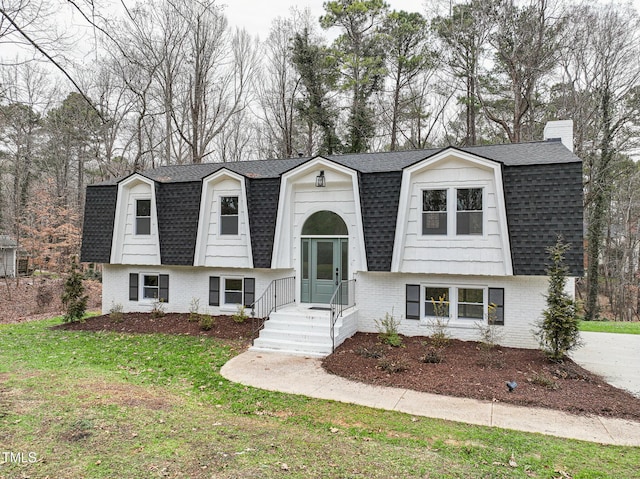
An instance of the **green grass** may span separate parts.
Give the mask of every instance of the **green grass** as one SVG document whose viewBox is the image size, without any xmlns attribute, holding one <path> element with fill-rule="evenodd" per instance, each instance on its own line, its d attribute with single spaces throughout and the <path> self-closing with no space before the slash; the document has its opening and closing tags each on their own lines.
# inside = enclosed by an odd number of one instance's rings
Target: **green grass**
<svg viewBox="0 0 640 479">
<path fill-rule="evenodd" d="M 640 322 L 625 322 L 603 321 L 581 321 L 579 324 L 580 331 L 613 333 L 632 334 L 640 334 Z"/>
<path fill-rule="evenodd" d="M 237 343 L 187 336 L 70 332 L 49 329 L 60 319 L 13 325 L 0 325 L 0 478 L 110 478 L 114 477 L 265 478 L 281 477 L 302 478 L 519 478 L 538 477 L 607 478 L 639 478 L 640 448 L 605 446 L 590 443 L 430 419 L 334 402 L 264 391 L 231 383 L 220 376 L 219 368 L 239 351 Z M 3 451 L 22 454 L 19 461 L 3 461 Z M 38 461 L 30 464 L 31 452 Z"/>
</svg>

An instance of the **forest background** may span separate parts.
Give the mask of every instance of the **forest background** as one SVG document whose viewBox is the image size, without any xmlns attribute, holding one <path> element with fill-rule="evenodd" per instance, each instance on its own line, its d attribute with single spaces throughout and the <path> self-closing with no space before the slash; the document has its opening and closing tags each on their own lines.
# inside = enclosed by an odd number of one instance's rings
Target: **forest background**
<svg viewBox="0 0 640 479">
<path fill-rule="evenodd" d="M 322 15 L 314 17 L 309 9 L 290 9 L 274 19 L 264 40 L 229 23 L 222 3 L 212 0 L 150 0 L 138 3 L 108 0 L 0 0 L 0 233 L 18 240 L 21 252 L 37 270 L 65 272 L 79 251 L 86 185 L 163 165 L 283 158 L 329 154 L 476 145 L 540 140 L 547 120 L 571 119 L 574 123 L 574 151 L 584 162 L 586 277 L 580 290 L 587 320 L 604 316 L 627 321 L 640 319 L 640 169 L 635 157 L 640 150 L 640 17 L 632 4 L 534 0 L 485 0 L 425 2 L 421 12 L 396 10 L 381 0 L 340 0 L 324 2 Z M 58 21 L 61 8 L 70 9 L 89 36 L 80 37 Z M 71 53 L 80 46 L 91 53 L 79 65 Z"/>
</svg>

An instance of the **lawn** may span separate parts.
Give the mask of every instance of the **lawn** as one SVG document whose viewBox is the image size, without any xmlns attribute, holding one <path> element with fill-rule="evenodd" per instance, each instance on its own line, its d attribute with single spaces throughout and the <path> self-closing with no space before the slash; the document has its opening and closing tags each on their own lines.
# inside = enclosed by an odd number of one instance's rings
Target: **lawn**
<svg viewBox="0 0 640 479">
<path fill-rule="evenodd" d="M 595 332 L 617 333 L 628 334 L 640 334 L 640 322 L 625 322 L 603 321 L 581 321 L 579 324 L 580 331 Z"/>
<path fill-rule="evenodd" d="M 259 390 L 231 383 L 220 376 L 219 368 L 242 349 L 240 343 L 182 335 L 137 335 L 50 330 L 59 319 L 0 326 L 0 478 L 110 478 L 114 477 L 265 478 L 280 477 L 303 478 L 485 478 L 540 477 L 602 478 L 639 477 L 640 448 L 607 446 L 512 431 L 468 425 Z"/>
</svg>

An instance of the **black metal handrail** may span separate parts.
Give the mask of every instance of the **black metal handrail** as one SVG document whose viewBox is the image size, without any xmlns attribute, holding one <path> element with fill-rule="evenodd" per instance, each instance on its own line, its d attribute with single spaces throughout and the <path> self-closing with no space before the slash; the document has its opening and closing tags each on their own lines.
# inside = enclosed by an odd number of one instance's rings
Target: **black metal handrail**
<svg viewBox="0 0 640 479">
<path fill-rule="evenodd" d="M 254 339 L 263 327 L 266 320 L 272 312 L 277 311 L 278 308 L 295 302 L 295 276 L 294 276 L 274 280 L 269 284 L 261 296 L 251 304 L 252 328 L 253 332 L 252 337 Z"/>
<path fill-rule="evenodd" d="M 355 286 L 356 282 L 355 278 L 350 280 L 344 280 L 343 279 L 334 293 L 330 301 L 330 331 L 332 343 L 332 353 L 335 349 L 335 324 L 338 318 L 342 315 L 345 310 L 355 306 Z"/>
</svg>

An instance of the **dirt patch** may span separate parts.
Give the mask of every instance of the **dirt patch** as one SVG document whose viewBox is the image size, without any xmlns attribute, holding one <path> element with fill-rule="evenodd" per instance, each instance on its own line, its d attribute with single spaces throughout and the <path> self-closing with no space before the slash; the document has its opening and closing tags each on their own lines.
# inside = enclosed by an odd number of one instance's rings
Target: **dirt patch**
<svg viewBox="0 0 640 479">
<path fill-rule="evenodd" d="M 189 321 L 189 314 L 177 313 L 167 313 L 160 317 L 155 317 L 150 313 L 124 313 L 121 319 L 114 319 L 109 315 L 104 315 L 88 318 L 83 322 L 66 323 L 53 327 L 59 329 L 78 331 L 110 331 L 124 333 L 134 333 L 139 334 L 152 333 L 181 334 L 210 337 L 215 337 L 223 339 L 247 341 L 252 338 L 252 323 L 250 319 L 240 323 L 235 321 L 229 315 L 214 316 L 210 330 L 202 330 L 197 321 Z"/>
<path fill-rule="evenodd" d="M 44 319 L 59 315 L 64 314 L 61 298 L 64 287 L 64 278 L 54 278 L 43 276 L 32 276 L 33 277 L 10 278 L 12 279 L 0 278 L 0 323 L 17 323 L 31 320 Z M 84 280 L 85 294 L 89 297 L 87 305 L 88 310 L 100 309 L 101 305 L 102 284 L 94 280 Z"/>
<path fill-rule="evenodd" d="M 168 397 L 166 391 L 156 391 L 148 387 L 144 388 L 129 384 L 91 382 L 83 385 L 84 389 L 89 392 L 78 397 L 88 406 L 96 405 L 101 406 L 115 405 L 129 407 L 137 407 L 156 411 L 172 409 L 180 404 L 181 400 L 179 397 L 175 396 Z"/>
<path fill-rule="evenodd" d="M 429 349 L 429 339 L 424 337 L 403 337 L 402 347 L 393 347 L 381 344 L 376 334 L 358 333 L 345 342 L 323 361 L 323 366 L 328 372 L 350 379 L 369 384 L 403 388 L 445 395 L 503 402 L 517 405 L 550 408 L 577 414 L 588 414 L 629 419 L 640 421 L 640 400 L 629 393 L 608 384 L 597 376 L 582 368 L 569 359 L 561 364 L 550 363 L 539 350 L 497 347 L 488 352 L 477 342 L 453 340 L 445 347 L 438 351 L 440 362 L 423 363 L 426 356 L 434 359 L 433 349 Z M 517 385 L 511 393 L 505 383 L 515 381 Z"/>
</svg>

